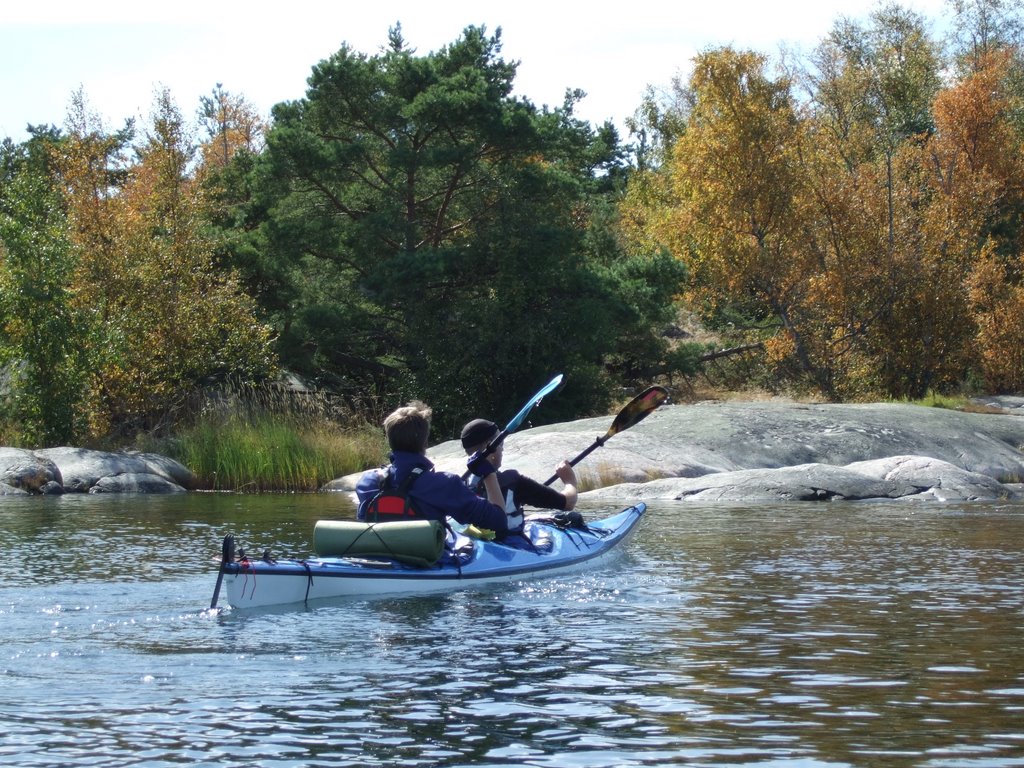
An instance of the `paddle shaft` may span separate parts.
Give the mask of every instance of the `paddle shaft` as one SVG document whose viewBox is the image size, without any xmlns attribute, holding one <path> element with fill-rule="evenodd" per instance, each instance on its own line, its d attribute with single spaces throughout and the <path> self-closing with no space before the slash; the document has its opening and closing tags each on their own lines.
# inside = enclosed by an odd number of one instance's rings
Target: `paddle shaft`
<svg viewBox="0 0 1024 768">
<path fill-rule="evenodd" d="M 667 401 L 669 397 L 668 391 L 663 387 L 655 385 L 647 389 L 622 408 L 604 436 L 598 438 L 586 449 L 569 462 L 569 466 L 574 466 L 596 449 L 601 446 L 614 435 L 631 427 L 643 420 L 647 415 Z M 558 477 L 557 472 L 543 484 L 551 485 Z"/>
<path fill-rule="evenodd" d="M 595 449 L 602 446 L 612 435 L 607 433 L 604 437 L 596 439 L 593 444 L 569 462 L 570 466 L 574 466 L 591 453 Z"/>
<path fill-rule="evenodd" d="M 217 606 L 224 573 L 224 566 L 222 562 L 219 566 L 219 570 L 213 595 L 210 606 L 210 610 L 215 610 Z"/>
<path fill-rule="evenodd" d="M 219 599 L 219 595 L 226 566 L 232 561 L 234 548 L 233 538 L 230 534 L 225 537 L 222 546 L 222 555 L 215 587 L 210 606 L 210 610 L 215 610 Z"/>
<path fill-rule="evenodd" d="M 614 433 L 608 433 L 602 437 L 597 438 L 588 448 L 569 461 L 569 466 L 574 466 L 584 459 L 592 452 L 603 445 Z M 557 473 L 546 480 L 544 485 L 551 485 L 558 477 Z"/>
</svg>

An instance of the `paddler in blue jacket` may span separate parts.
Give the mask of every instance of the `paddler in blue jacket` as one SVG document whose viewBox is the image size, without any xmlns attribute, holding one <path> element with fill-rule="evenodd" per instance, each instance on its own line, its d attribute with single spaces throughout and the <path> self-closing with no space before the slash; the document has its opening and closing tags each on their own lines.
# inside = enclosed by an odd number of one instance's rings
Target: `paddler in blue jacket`
<svg viewBox="0 0 1024 768">
<path fill-rule="evenodd" d="M 365 520 L 368 506 L 381 489 L 383 482 L 396 489 L 417 469 L 423 470 L 408 487 L 407 495 L 420 518 L 444 521 L 448 515 L 458 522 L 504 533 L 507 527 L 502 494 L 494 468 L 483 456 L 471 456 L 466 465 L 474 475 L 483 477 L 484 498 L 468 488 L 458 475 L 445 472 L 435 472 L 433 463 L 426 457 L 432 410 L 422 402 L 414 401 L 405 406 L 398 408 L 385 419 L 383 425 L 390 449 L 390 465 L 386 468 L 369 470 L 362 475 L 356 487 L 358 502 L 357 519 Z"/>
</svg>

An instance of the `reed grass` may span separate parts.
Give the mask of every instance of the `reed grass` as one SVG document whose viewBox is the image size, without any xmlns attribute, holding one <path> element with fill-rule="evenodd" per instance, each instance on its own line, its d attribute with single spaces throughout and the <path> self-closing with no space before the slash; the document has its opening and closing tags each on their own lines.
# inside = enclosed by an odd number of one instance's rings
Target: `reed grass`
<svg viewBox="0 0 1024 768">
<path fill-rule="evenodd" d="M 987 405 L 976 401 L 964 395 L 948 395 L 930 391 L 924 397 L 917 399 L 906 399 L 897 401 L 914 405 L 955 410 L 971 413 L 992 414 L 1000 414 L 1005 413 L 1004 409 Z"/>
<path fill-rule="evenodd" d="M 647 469 L 642 472 L 628 471 L 618 466 L 602 462 L 587 469 L 577 469 L 578 489 L 580 493 L 629 482 L 647 482 L 668 477 L 666 473 L 653 469 Z"/>
<path fill-rule="evenodd" d="M 236 389 L 208 399 L 205 407 L 199 409 L 189 425 L 179 430 L 174 441 L 173 456 L 196 475 L 202 489 L 242 492 L 315 492 L 328 481 L 381 464 L 387 454 L 387 446 L 381 429 L 347 415 L 340 419 L 327 400 L 305 394 L 299 397 L 270 388 Z"/>
<path fill-rule="evenodd" d="M 359 471 L 380 463 L 386 453 L 378 428 L 340 430 L 324 424 L 300 425 L 280 416 L 266 415 L 254 420 L 233 419 L 198 423 L 177 438 L 177 459 L 195 473 L 202 488 L 246 492 L 293 491 L 315 491 L 332 479 Z"/>
</svg>

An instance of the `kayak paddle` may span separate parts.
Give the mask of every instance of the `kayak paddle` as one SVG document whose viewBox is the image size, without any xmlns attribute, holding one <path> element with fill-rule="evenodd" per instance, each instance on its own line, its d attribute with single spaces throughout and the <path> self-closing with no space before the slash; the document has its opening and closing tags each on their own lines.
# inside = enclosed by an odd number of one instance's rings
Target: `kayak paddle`
<svg viewBox="0 0 1024 768">
<path fill-rule="evenodd" d="M 669 393 L 664 387 L 656 385 L 650 387 L 635 397 L 624 407 L 620 411 L 604 436 L 598 438 L 586 449 L 569 462 L 571 466 L 574 466 L 613 436 L 635 425 L 660 406 L 669 398 Z M 556 473 L 543 484 L 550 485 L 559 477 Z"/>
<path fill-rule="evenodd" d="M 561 385 L 563 378 L 563 374 L 559 374 L 534 395 L 508 423 L 503 430 L 496 435 L 487 445 L 482 454 L 486 456 L 496 450 L 508 434 L 516 430 L 523 422 L 535 406 L 539 405 L 543 398 Z M 463 476 L 464 481 L 471 473 L 467 471 Z"/>
<path fill-rule="evenodd" d="M 562 382 L 563 378 L 563 374 L 559 374 L 534 395 L 531 399 L 508 423 L 502 432 L 491 441 L 488 446 L 488 453 L 492 451 L 499 445 L 506 435 L 517 429 L 527 417 L 532 409 L 539 404 L 545 396 L 555 390 Z"/>
</svg>

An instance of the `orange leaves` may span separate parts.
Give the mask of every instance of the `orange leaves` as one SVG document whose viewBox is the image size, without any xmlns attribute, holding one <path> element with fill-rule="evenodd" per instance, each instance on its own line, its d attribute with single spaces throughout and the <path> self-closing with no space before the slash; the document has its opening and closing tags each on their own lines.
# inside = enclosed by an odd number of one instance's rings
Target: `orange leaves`
<svg viewBox="0 0 1024 768">
<path fill-rule="evenodd" d="M 977 329 L 976 346 L 980 367 L 986 381 L 993 391 L 1018 392 L 1024 389 L 1024 345 L 1020 344 L 1024 336 L 1024 286 L 1012 284 L 1008 278 L 1007 269 L 989 245 L 984 248 L 968 282 L 968 287 Z M 1017 270 L 1024 269 L 1024 264 L 1018 259 Z"/>
<path fill-rule="evenodd" d="M 934 114 L 941 148 L 947 156 L 960 155 L 972 171 L 977 172 L 985 169 L 999 178 L 1020 171 L 1015 155 L 1007 155 L 1005 151 L 1012 141 L 1010 127 L 1006 120 L 1010 105 L 1005 90 L 1011 61 L 1008 53 L 986 55 L 979 67 L 954 86 L 940 93 L 934 103 Z"/>
<path fill-rule="evenodd" d="M 264 371 L 270 367 L 269 330 L 255 321 L 255 306 L 230 275 L 219 274 L 213 264 L 213 245 L 204 234 L 206 202 L 203 190 L 191 173 L 194 150 L 178 110 L 166 92 L 160 94 L 143 142 L 135 146 L 136 162 L 126 163 L 128 136 L 105 134 L 101 126 L 72 120 L 77 127 L 57 149 L 57 163 L 61 171 L 71 220 L 76 223 L 72 238 L 78 259 L 74 302 L 92 314 L 93 322 L 90 420 L 95 429 L 149 427 L 177 404 L 198 380 L 213 374 Z"/>
<path fill-rule="evenodd" d="M 210 170 L 224 168 L 239 151 L 255 153 L 262 148 L 267 127 L 255 108 L 242 97 L 224 90 L 221 84 L 217 84 L 211 95 L 201 98 L 200 118 L 207 135 L 199 149 L 202 159 L 201 170 L 204 174 Z"/>
<path fill-rule="evenodd" d="M 1024 226 L 1024 168 L 1018 139 L 1009 121 L 1008 60 L 992 55 L 962 79 L 937 92 L 930 115 L 922 111 L 937 87 L 929 46 L 914 36 L 903 41 L 918 49 L 905 60 L 889 56 L 901 39 L 884 30 L 863 40 L 880 47 L 873 61 L 870 46 L 854 56 L 858 40 L 837 38 L 820 50 L 812 100 L 797 110 L 787 78 L 767 76 L 764 56 L 723 49 L 698 56 L 691 81 L 693 110 L 664 167 L 641 178 L 650 195 L 628 198 L 634 241 L 662 244 L 691 265 L 691 295 L 707 307 L 730 303 L 777 316 L 785 333 L 768 344 L 769 358 L 780 366 L 785 357 L 827 395 L 857 397 L 874 394 L 920 396 L 927 388 L 960 382 L 975 367 L 993 389 L 1024 386 L 1024 361 L 1015 352 L 1024 333 Z"/>
</svg>

